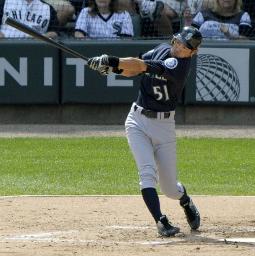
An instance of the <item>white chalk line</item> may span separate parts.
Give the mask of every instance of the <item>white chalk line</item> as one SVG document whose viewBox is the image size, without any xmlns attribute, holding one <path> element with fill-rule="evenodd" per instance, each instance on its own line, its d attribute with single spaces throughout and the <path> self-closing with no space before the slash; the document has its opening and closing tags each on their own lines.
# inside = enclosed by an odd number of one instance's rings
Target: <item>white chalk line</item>
<svg viewBox="0 0 255 256">
<path fill-rule="evenodd" d="M 168 240 L 168 241 L 157 240 L 153 241 L 128 241 L 106 240 L 89 240 L 79 239 L 69 238 L 71 239 L 65 238 L 61 238 L 61 236 L 64 236 L 77 233 L 80 231 L 75 230 L 71 230 L 69 231 L 63 231 L 49 232 L 41 233 L 25 234 L 10 236 L 0 236 L 0 243 L 7 242 L 44 242 L 57 243 L 86 244 L 107 245 L 117 244 L 122 245 L 140 244 L 141 245 L 160 245 L 169 244 L 173 242 L 173 241 Z M 141 227 L 130 227 L 133 228 L 137 228 L 139 229 Z M 129 227 L 125 227 L 123 228 L 127 228 Z"/>
<path fill-rule="evenodd" d="M 50 232 L 40 233 L 26 234 L 7 236 L 3 238 L 4 240 L 23 241 L 51 241 L 54 237 L 66 235 L 78 233 L 78 231 L 76 230 L 70 230 L 68 231 L 60 231 Z M 0 237 L 1 239 L 1 235 Z"/>
<path fill-rule="evenodd" d="M 48 232 L 27 234 L 13 235 L 0 236 L 0 243 L 11 242 L 37 242 L 56 243 L 83 244 L 90 245 L 88 244 L 95 245 L 132 245 L 132 244 L 153 246 L 160 245 L 165 245 L 170 244 L 176 242 L 186 242 L 180 237 L 174 237 L 174 240 L 170 240 L 171 238 L 167 240 L 154 240 L 128 241 L 106 240 L 90 240 L 74 238 L 64 238 L 68 235 L 76 235 L 80 232 L 77 230 L 71 230 L 67 231 L 62 231 Z M 245 238 L 241 237 L 229 238 L 215 238 L 205 237 L 201 236 L 201 240 L 205 238 L 208 239 L 212 239 L 216 241 L 214 242 L 234 243 L 255 244 L 255 237 L 249 237 Z M 128 226 L 119 226 L 113 225 L 115 226 L 106 226 L 106 228 L 119 229 L 146 229 L 150 227 Z"/>
<path fill-rule="evenodd" d="M 241 238 L 235 237 L 237 238 L 232 238 L 220 239 L 220 241 L 228 242 L 237 243 L 249 243 L 253 244 L 254 243 L 255 245 L 255 238 Z"/>
</svg>

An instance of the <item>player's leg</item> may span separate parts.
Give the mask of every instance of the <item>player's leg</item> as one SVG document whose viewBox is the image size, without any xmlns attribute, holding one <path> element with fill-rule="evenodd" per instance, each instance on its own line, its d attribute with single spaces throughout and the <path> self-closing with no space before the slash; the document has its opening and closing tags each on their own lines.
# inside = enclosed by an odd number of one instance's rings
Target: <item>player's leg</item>
<svg viewBox="0 0 255 256">
<path fill-rule="evenodd" d="M 164 131 L 166 132 L 166 129 L 169 129 L 168 134 L 168 140 L 167 137 L 163 138 L 164 134 L 166 135 L 167 133 L 161 132 L 161 138 L 156 140 L 159 142 L 160 141 L 162 142 L 155 145 L 155 157 L 158 167 L 158 171 L 160 187 L 163 193 L 167 196 L 174 199 L 180 200 L 180 204 L 183 208 L 188 222 L 192 230 L 198 229 L 200 225 L 200 217 L 199 213 L 190 196 L 188 196 L 185 187 L 181 183 L 177 182 L 176 159 L 176 142 L 174 128 L 174 124 L 170 122 L 170 123 L 166 125 Z"/>
<path fill-rule="evenodd" d="M 189 225 L 192 230 L 197 230 L 200 226 L 200 214 L 198 210 L 190 196 L 188 195 L 185 187 L 183 185 L 184 190 L 184 194 L 180 199 L 180 204 L 184 210 L 186 217 L 187 221 Z"/>
<path fill-rule="evenodd" d="M 125 124 L 126 130 L 126 134 L 130 148 L 134 157 L 138 169 L 139 179 L 139 183 L 143 198 L 148 208 L 156 222 L 159 220 L 162 215 L 160 208 L 160 205 L 157 193 L 155 188 L 158 180 L 157 175 L 156 166 L 154 158 L 153 148 L 150 139 L 141 129 L 139 124 L 139 120 L 136 120 L 134 113 L 130 113 L 127 119 Z"/>
<path fill-rule="evenodd" d="M 145 203 L 157 224 L 158 231 L 160 235 L 167 236 L 171 236 L 179 232 L 178 228 L 172 226 L 169 222 L 166 216 L 161 213 L 159 198 L 156 190 L 157 178 L 156 164 L 154 158 L 154 153 L 152 144 L 150 139 L 143 130 L 143 123 L 142 125 L 139 115 L 141 114 L 133 112 L 132 109 L 128 116 L 125 124 L 126 128 L 126 133 L 129 145 L 133 154 L 139 172 L 140 186 L 141 192 Z"/>
</svg>

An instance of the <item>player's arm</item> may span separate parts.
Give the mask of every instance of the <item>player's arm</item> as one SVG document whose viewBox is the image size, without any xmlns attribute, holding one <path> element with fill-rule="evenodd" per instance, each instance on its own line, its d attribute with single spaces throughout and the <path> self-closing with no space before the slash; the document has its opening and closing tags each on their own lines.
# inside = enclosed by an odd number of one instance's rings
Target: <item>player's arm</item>
<svg viewBox="0 0 255 256">
<path fill-rule="evenodd" d="M 163 63 L 162 65 L 162 61 L 150 60 L 141 60 L 143 59 L 128 57 L 130 58 L 119 58 L 119 62 L 118 67 L 119 70 L 123 70 L 122 75 L 127 76 L 126 74 L 133 73 L 136 75 L 143 73 L 150 73 L 160 75 L 164 72 L 165 69 Z"/>
<path fill-rule="evenodd" d="M 88 62 L 88 64 L 90 68 L 98 71 L 102 74 L 107 74 L 107 72 L 105 72 L 105 67 L 111 67 L 114 73 L 120 74 L 128 77 L 138 75 L 146 72 L 160 75 L 164 72 L 164 68 L 160 61 L 147 60 L 143 60 L 138 58 L 131 57 L 123 58 L 119 58 L 114 56 L 102 55 L 102 56 L 90 58 Z"/>
<path fill-rule="evenodd" d="M 121 75 L 128 77 L 135 76 L 140 74 L 146 71 L 147 67 L 147 66 L 144 61 L 138 58 L 129 57 L 127 58 L 119 58 L 119 63 L 117 68 L 118 70 L 122 70 Z"/>
</svg>

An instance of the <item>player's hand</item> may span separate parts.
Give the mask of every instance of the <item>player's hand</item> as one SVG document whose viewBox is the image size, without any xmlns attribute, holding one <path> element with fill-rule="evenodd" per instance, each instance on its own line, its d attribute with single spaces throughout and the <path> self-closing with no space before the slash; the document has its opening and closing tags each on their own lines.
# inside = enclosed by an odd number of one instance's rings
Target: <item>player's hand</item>
<svg viewBox="0 0 255 256">
<path fill-rule="evenodd" d="M 99 73 L 102 75 L 108 75 L 112 73 L 118 74 L 122 74 L 123 70 L 121 69 L 110 67 L 106 66 L 104 67 L 101 69 L 100 69 Z"/>
<path fill-rule="evenodd" d="M 228 32 L 228 26 L 226 26 L 226 25 L 222 23 L 221 25 L 220 23 L 220 31 L 224 33 L 224 34 Z"/>
<path fill-rule="evenodd" d="M 108 66 L 102 66 L 102 68 L 99 68 L 101 69 L 97 71 L 102 75 L 107 75 L 113 72 L 112 71 L 113 68 Z"/>
<path fill-rule="evenodd" d="M 88 61 L 88 66 L 92 69 L 97 71 L 102 75 L 107 75 L 111 73 L 121 74 L 123 70 L 117 68 L 119 61 L 119 57 L 109 56 L 105 54 L 103 55 L 91 58 Z"/>
<path fill-rule="evenodd" d="M 108 67 L 109 69 L 109 62 L 108 55 L 105 54 L 103 55 L 91 58 L 88 61 L 88 66 L 92 69 L 100 72 L 101 74 L 101 71 L 106 69 Z"/>
</svg>

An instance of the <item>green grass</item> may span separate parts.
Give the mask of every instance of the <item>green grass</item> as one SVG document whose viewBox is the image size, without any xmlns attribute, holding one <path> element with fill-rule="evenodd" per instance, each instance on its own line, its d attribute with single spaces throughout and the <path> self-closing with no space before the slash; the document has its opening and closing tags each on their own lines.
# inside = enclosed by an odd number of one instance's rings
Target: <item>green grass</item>
<svg viewBox="0 0 255 256">
<path fill-rule="evenodd" d="M 63 139 L 53 138 L 48 139 L 28 138 L 0 138 L 0 195 L 39 194 L 74 194 L 78 195 L 89 194 L 139 194 L 137 170 L 125 138 L 67 138 Z M 178 139 L 177 147 L 179 178 L 186 186 L 191 194 L 249 195 L 255 195 L 255 188 L 254 184 L 255 178 L 255 140 L 249 139 L 185 139 Z"/>
</svg>

